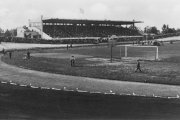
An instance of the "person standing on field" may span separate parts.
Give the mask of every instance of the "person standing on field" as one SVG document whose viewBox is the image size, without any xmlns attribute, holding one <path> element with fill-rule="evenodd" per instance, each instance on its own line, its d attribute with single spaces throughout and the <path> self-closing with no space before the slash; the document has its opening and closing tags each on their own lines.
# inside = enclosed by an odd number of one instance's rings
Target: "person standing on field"
<svg viewBox="0 0 180 120">
<path fill-rule="evenodd" d="M 70 48 L 72 48 L 72 42 L 70 45 Z"/>
<path fill-rule="evenodd" d="M 70 59 L 71 65 L 71 67 L 75 66 L 75 57 L 73 56 L 72 55 Z"/>
<path fill-rule="evenodd" d="M 3 47 L 2 52 L 4 56 L 5 54 L 5 49 Z"/>
<path fill-rule="evenodd" d="M 139 70 L 141 73 L 142 71 L 141 70 L 140 61 L 138 59 L 137 63 L 137 67 L 135 72 L 137 72 Z"/>
<path fill-rule="evenodd" d="M 68 43 L 67 45 L 67 51 L 69 48 Z"/>
<path fill-rule="evenodd" d="M 12 57 L 12 52 L 10 50 L 9 55 L 10 60 Z"/>
<path fill-rule="evenodd" d="M 27 59 L 30 59 L 30 52 L 28 50 L 27 55 Z"/>
</svg>

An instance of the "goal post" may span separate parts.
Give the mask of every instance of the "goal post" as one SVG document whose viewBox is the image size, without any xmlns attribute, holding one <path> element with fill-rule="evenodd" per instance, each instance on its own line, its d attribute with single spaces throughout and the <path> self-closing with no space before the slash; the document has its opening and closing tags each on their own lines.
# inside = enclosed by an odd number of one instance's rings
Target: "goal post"
<svg viewBox="0 0 180 120">
<path fill-rule="evenodd" d="M 122 48 L 121 47 L 123 46 L 124 48 L 124 56 L 125 58 L 130 57 L 132 57 L 127 55 L 129 55 L 128 52 L 128 48 L 137 48 L 132 51 L 131 49 L 131 54 L 133 51 L 133 54 L 138 54 L 138 51 L 135 50 L 140 49 L 140 52 L 142 52 L 146 53 L 145 51 L 147 47 L 147 49 L 152 48 L 153 50 L 154 51 L 150 50 L 152 51 L 147 51 L 147 55 L 147 57 L 149 53 L 148 52 L 153 52 L 154 59 L 157 60 L 159 59 L 159 51 L 158 46 L 144 46 L 134 45 L 120 45 L 120 57 L 122 57 L 122 52 L 121 54 Z"/>
</svg>

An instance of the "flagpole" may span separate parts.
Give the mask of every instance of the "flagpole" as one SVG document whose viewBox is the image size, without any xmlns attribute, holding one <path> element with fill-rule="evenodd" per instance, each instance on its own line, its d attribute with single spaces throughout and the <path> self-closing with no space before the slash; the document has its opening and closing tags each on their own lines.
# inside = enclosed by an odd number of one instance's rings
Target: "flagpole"
<svg viewBox="0 0 180 120">
<path fill-rule="evenodd" d="M 81 19 L 84 19 L 84 9 L 80 8 L 79 11 L 80 9 Z"/>
</svg>

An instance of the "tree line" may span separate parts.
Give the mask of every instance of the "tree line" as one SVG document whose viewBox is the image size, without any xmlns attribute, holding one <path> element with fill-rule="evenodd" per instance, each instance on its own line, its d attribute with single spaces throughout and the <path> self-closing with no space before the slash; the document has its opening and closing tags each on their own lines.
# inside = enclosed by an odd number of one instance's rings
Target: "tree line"
<svg viewBox="0 0 180 120">
<path fill-rule="evenodd" d="M 5 30 L 2 30 L 4 29 L 0 28 L 0 37 L 13 37 L 17 36 L 17 29 L 13 29 L 7 30 L 9 29 Z"/>
<path fill-rule="evenodd" d="M 180 32 L 180 29 L 177 29 L 169 27 L 169 25 L 163 24 L 162 29 L 161 27 L 161 31 L 159 30 L 158 29 L 156 26 L 149 27 L 151 26 L 146 26 L 144 29 L 144 33 L 151 34 L 160 35 L 161 34 L 165 34 L 176 33 Z"/>
</svg>

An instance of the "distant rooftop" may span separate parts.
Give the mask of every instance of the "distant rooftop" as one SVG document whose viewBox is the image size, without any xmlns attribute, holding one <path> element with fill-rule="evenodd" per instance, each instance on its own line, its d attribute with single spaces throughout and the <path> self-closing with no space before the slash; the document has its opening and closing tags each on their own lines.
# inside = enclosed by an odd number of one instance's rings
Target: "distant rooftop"
<svg viewBox="0 0 180 120">
<path fill-rule="evenodd" d="M 136 20 L 128 21 L 124 21 L 110 20 L 94 20 L 80 19 L 61 19 L 55 18 L 57 19 L 45 19 L 44 18 L 43 23 L 58 23 L 73 24 L 96 24 L 94 25 L 98 24 L 96 25 L 100 24 L 104 24 L 117 25 L 128 25 L 138 23 L 144 23 L 141 21 L 134 21 Z"/>
</svg>

